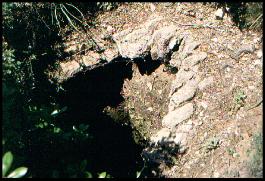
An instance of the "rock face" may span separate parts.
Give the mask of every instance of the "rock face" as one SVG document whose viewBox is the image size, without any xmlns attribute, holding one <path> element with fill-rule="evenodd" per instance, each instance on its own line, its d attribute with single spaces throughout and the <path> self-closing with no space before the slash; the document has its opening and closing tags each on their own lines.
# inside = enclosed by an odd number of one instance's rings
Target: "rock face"
<svg viewBox="0 0 265 181">
<path fill-rule="evenodd" d="M 168 114 L 164 117 L 162 121 L 162 125 L 169 128 L 173 128 L 179 124 L 180 123 L 184 121 L 189 118 L 193 114 L 194 108 L 192 103 L 188 103 L 183 106 L 174 110 L 174 111 L 169 112 L 169 114 Z"/>
<path fill-rule="evenodd" d="M 173 111 L 175 107 L 177 107 L 181 104 L 187 101 L 192 99 L 194 96 L 196 92 L 198 85 L 197 80 L 196 82 L 193 78 L 192 80 L 189 80 L 183 87 L 173 94 L 170 100 L 169 107 L 169 111 Z"/>
<path fill-rule="evenodd" d="M 210 76 L 212 77 L 208 77 L 203 80 L 198 84 L 198 88 L 201 90 L 205 89 L 207 86 L 211 85 L 214 81 L 214 77 Z"/>
<path fill-rule="evenodd" d="M 201 61 L 205 60 L 207 57 L 207 53 L 203 52 L 199 52 L 199 53 L 192 55 L 183 60 L 183 61 L 182 65 L 184 69 L 185 68 L 191 67 L 197 64 Z"/>
<path fill-rule="evenodd" d="M 168 140 L 171 138 L 171 132 L 169 128 L 163 128 L 157 132 L 156 136 L 150 138 L 152 142 L 154 142 L 156 144 L 161 144 L 163 142 L 167 142 L 172 140 Z"/>
<path fill-rule="evenodd" d="M 182 34 L 178 37 L 179 39 L 179 48 L 177 52 L 173 52 L 172 57 L 171 55 L 170 65 L 178 68 L 179 70 L 176 75 L 175 79 L 172 83 L 170 92 L 169 96 L 169 100 L 168 113 L 163 117 L 162 124 L 163 128 L 159 131 L 152 137 L 151 141 L 159 145 L 165 145 L 164 142 L 173 143 L 178 146 L 178 153 L 184 154 L 188 147 L 187 140 L 192 133 L 193 123 L 191 119 L 190 119 L 193 114 L 195 108 L 194 104 L 192 100 L 196 93 L 198 89 L 202 90 L 209 85 L 214 81 L 212 76 L 201 81 L 198 73 L 199 71 L 199 63 L 207 58 L 207 54 L 205 52 L 201 52 L 196 49 L 200 46 L 200 42 L 195 41 L 189 34 Z"/>
<path fill-rule="evenodd" d="M 146 23 L 140 26 L 136 30 L 128 29 L 116 34 L 112 37 L 117 45 L 119 53 L 122 57 L 131 59 L 138 58 L 142 58 L 150 53 L 153 60 L 164 59 L 166 55 L 170 52 L 179 41 L 177 31 L 177 27 L 173 25 L 165 26 L 161 26 L 162 17 L 157 17 L 152 19 Z"/>
<path fill-rule="evenodd" d="M 170 95 L 171 96 L 173 94 L 181 87 L 189 80 L 194 76 L 194 72 L 192 71 L 186 71 L 183 69 L 181 69 L 181 71 L 180 69 L 176 75 L 176 79 L 173 82 L 171 86 Z"/>
<path fill-rule="evenodd" d="M 111 62 L 119 56 L 126 58 L 132 59 L 139 58 L 143 58 L 150 54 L 153 60 L 158 60 L 165 61 L 169 55 L 178 43 L 179 45 L 183 36 L 179 32 L 177 26 L 172 24 L 164 24 L 163 17 L 156 16 L 151 18 L 145 23 L 140 25 L 136 28 L 130 28 L 117 33 L 112 36 L 113 41 L 113 48 L 108 48 L 100 53 L 93 50 L 87 52 L 86 55 L 82 56 L 80 61 L 75 61 L 79 63 L 81 67 L 88 69 L 92 69 L 101 66 L 105 63 Z M 53 78 L 59 82 L 62 82 L 73 76 L 76 72 L 82 71 L 82 69 L 76 69 L 70 73 L 68 71 L 69 68 L 64 66 L 65 63 L 61 62 L 59 64 L 60 73 L 55 71 Z M 188 53 L 193 47 L 198 45 L 189 45 L 186 49 Z M 99 43 L 103 40 L 97 40 Z"/>
</svg>

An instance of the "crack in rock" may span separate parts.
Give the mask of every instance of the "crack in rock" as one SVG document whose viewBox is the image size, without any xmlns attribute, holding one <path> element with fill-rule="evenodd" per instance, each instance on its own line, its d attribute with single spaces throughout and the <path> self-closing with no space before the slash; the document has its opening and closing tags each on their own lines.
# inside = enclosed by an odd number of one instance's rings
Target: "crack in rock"
<svg viewBox="0 0 265 181">
<path fill-rule="evenodd" d="M 172 111 L 181 104 L 192 99 L 195 95 L 198 86 L 198 82 L 194 79 L 190 79 L 192 80 L 188 80 L 187 83 L 171 96 L 170 102 L 169 105 L 169 112 Z"/>
<path fill-rule="evenodd" d="M 176 75 L 176 78 L 172 83 L 170 92 L 170 96 L 172 96 L 179 88 L 183 86 L 186 82 L 194 77 L 194 72 L 192 71 L 185 71 L 184 69 L 180 69 Z"/>
<path fill-rule="evenodd" d="M 187 68 L 191 67 L 206 59 L 207 57 L 207 53 L 203 52 L 199 52 L 199 53 L 194 54 L 186 58 L 182 61 L 182 66 L 184 69 Z"/>
</svg>

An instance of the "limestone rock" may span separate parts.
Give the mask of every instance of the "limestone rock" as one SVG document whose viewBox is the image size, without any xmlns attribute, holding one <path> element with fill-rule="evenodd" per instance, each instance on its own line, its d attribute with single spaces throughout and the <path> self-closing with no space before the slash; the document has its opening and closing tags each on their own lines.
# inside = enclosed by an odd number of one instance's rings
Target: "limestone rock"
<svg viewBox="0 0 265 181">
<path fill-rule="evenodd" d="M 190 118 L 194 111 L 194 108 L 192 103 L 188 103 L 180 107 L 175 110 L 170 112 L 164 117 L 162 121 L 162 125 L 169 128 L 173 128 L 180 123 L 185 120 L 189 118 Z"/>
<path fill-rule="evenodd" d="M 214 77 L 210 76 L 211 77 L 208 77 L 203 80 L 198 84 L 198 88 L 201 90 L 205 89 L 207 86 L 211 85 L 214 81 Z"/>
<path fill-rule="evenodd" d="M 198 85 L 197 81 L 193 79 L 191 79 L 182 87 L 179 90 L 173 94 L 170 100 L 169 107 L 169 111 L 175 110 L 173 109 L 176 107 L 177 107 L 184 102 L 192 99 L 194 96 L 196 92 Z"/>
<path fill-rule="evenodd" d="M 83 64 L 83 65 L 87 67 L 95 64 L 99 63 L 100 57 L 101 56 L 97 53 L 93 51 L 89 51 L 88 55 L 83 56 L 81 61 Z"/>
<path fill-rule="evenodd" d="M 117 49 L 108 49 L 106 50 L 105 50 L 103 54 L 105 58 L 107 61 L 108 62 L 112 61 L 114 58 L 118 57 L 119 54 Z"/>
<path fill-rule="evenodd" d="M 165 26 L 160 26 L 162 19 L 161 17 L 156 17 L 139 26 L 137 29 L 128 29 L 114 35 L 113 36 L 114 41 L 117 45 L 120 55 L 125 58 L 131 58 L 129 59 L 139 58 L 143 57 L 150 53 L 153 60 L 164 59 L 165 55 L 171 51 L 175 45 L 178 41 L 177 34 L 177 27 L 173 25 Z"/>
<path fill-rule="evenodd" d="M 147 54 L 150 49 L 150 40 L 154 30 L 158 25 L 162 18 L 160 17 L 156 17 L 148 21 L 136 29 L 127 29 L 118 33 L 113 35 L 113 39 L 117 45 L 119 53 L 120 53 L 122 57 L 127 58 L 132 58 L 130 59 L 141 57 Z"/>
<path fill-rule="evenodd" d="M 79 63 L 75 61 L 72 61 L 68 62 L 64 62 L 60 63 L 60 69 L 61 67 L 60 76 L 63 77 L 70 77 L 75 74 L 75 73 L 79 71 L 80 67 Z"/>
<path fill-rule="evenodd" d="M 219 8 L 215 13 L 215 18 L 219 20 L 222 20 L 224 16 L 225 12 L 223 8 Z"/>
<path fill-rule="evenodd" d="M 186 58 L 188 56 L 192 54 L 190 53 L 194 52 L 192 51 L 199 47 L 200 43 L 196 41 L 192 40 L 194 39 L 192 38 L 187 35 L 183 38 L 182 48 L 181 46 L 180 50 L 181 54 L 180 55 L 180 59 L 182 60 Z"/>
<path fill-rule="evenodd" d="M 263 54 L 262 50 L 258 50 L 257 52 L 257 56 L 258 58 L 262 58 Z"/>
<path fill-rule="evenodd" d="M 176 35 L 177 27 L 173 25 L 169 26 L 167 26 L 160 29 L 154 32 L 152 39 L 150 41 L 151 51 L 150 49 L 152 59 L 155 60 L 160 59 L 160 60 L 164 59 L 165 55 L 171 50 L 172 50 L 177 41 L 177 39 L 178 38 L 174 37 Z"/>
<path fill-rule="evenodd" d="M 156 136 L 153 136 L 150 138 L 151 142 L 155 143 L 156 144 L 169 141 L 171 134 L 171 132 L 169 128 L 162 128 L 162 129 L 158 131 L 155 135 Z"/>
<path fill-rule="evenodd" d="M 199 53 L 194 54 L 186 58 L 182 61 L 182 66 L 186 68 L 192 67 L 193 66 L 197 64 L 201 61 L 205 60 L 207 57 L 207 53 L 203 52 L 199 52 Z"/>
<path fill-rule="evenodd" d="M 194 76 L 194 72 L 192 71 L 185 71 L 184 69 L 180 69 L 176 75 L 176 79 L 173 81 L 170 92 L 170 96 L 174 93 L 181 87 L 189 80 Z"/>
<path fill-rule="evenodd" d="M 150 8 L 152 12 L 154 12 L 156 8 L 154 4 L 152 3 L 150 3 Z"/>
<path fill-rule="evenodd" d="M 179 145 L 185 145 L 186 144 L 187 134 L 188 133 L 176 133 L 175 137 L 174 142 Z"/>
<path fill-rule="evenodd" d="M 193 124 L 189 122 L 192 120 L 189 120 L 188 122 L 182 125 L 178 126 L 177 131 L 178 132 L 182 132 L 187 133 L 193 128 Z"/>
</svg>

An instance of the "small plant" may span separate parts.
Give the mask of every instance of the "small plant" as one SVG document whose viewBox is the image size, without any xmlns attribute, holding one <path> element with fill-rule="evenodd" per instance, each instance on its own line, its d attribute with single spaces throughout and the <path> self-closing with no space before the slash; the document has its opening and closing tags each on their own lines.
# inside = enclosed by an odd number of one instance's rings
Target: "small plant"
<svg viewBox="0 0 265 181">
<path fill-rule="evenodd" d="M 234 92 L 234 103 L 232 108 L 232 112 L 236 112 L 237 111 L 242 107 L 245 105 L 245 100 L 247 96 L 245 94 L 242 90 L 236 90 L 238 91 Z"/>
<path fill-rule="evenodd" d="M 210 139 L 206 145 L 206 150 L 207 152 L 211 150 L 213 150 L 219 147 L 220 145 L 220 139 L 215 137 L 211 139 Z"/>
<path fill-rule="evenodd" d="M 97 7 L 98 5 L 99 9 L 105 11 L 106 10 L 107 11 L 111 10 L 116 7 L 117 7 L 117 2 L 97 2 Z"/>
<path fill-rule="evenodd" d="M 228 148 L 227 150 L 228 154 L 232 156 L 235 152 L 236 154 L 236 151 L 232 148 Z"/>
<path fill-rule="evenodd" d="M 6 153 L 5 153 L 2 159 L 2 178 L 20 178 L 24 176 L 27 172 L 28 168 L 24 167 L 20 167 L 16 169 L 9 174 L 7 175 L 8 172 L 12 165 L 13 160 L 13 156 L 11 152 L 10 151 Z"/>
<path fill-rule="evenodd" d="M 244 104 L 244 101 L 246 98 L 247 97 L 243 91 L 239 90 L 236 94 L 234 98 L 234 99 L 236 103 L 237 104 L 241 105 Z"/>
</svg>

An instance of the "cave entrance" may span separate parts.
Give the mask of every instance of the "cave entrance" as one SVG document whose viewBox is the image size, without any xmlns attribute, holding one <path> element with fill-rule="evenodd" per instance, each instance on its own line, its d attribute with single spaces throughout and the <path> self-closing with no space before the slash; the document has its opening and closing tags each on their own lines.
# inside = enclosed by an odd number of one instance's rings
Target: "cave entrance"
<svg viewBox="0 0 265 181">
<path fill-rule="evenodd" d="M 113 63 L 95 69 L 90 71 L 80 73 L 63 84 L 63 87 L 65 91 L 59 98 L 59 104 L 69 107 L 66 113 L 62 114 L 58 122 L 60 124 L 68 125 L 70 130 L 72 125 L 89 124 L 88 132 L 92 137 L 91 142 L 86 143 L 82 142 L 73 144 L 71 149 L 64 154 L 70 157 L 74 154 L 78 155 L 83 159 L 87 159 L 89 165 L 87 169 L 93 173 L 97 173 L 105 171 L 112 176 L 120 178 L 129 177 L 136 178 L 136 172 L 141 170 L 145 164 L 141 154 L 146 142 L 142 138 L 137 144 L 134 138 L 137 131 L 130 124 L 130 115 L 123 110 L 122 105 L 124 99 L 121 94 L 124 80 L 132 78 L 132 66 L 133 62 L 137 65 L 141 74 L 150 74 L 162 64 L 158 61 L 152 61 L 150 57 L 146 57 L 145 59 L 138 59 L 131 61 L 125 61 L 119 58 Z M 120 109 L 115 113 L 119 114 L 116 120 L 110 115 L 105 113 L 103 109 L 109 107 Z"/>
</svg>

